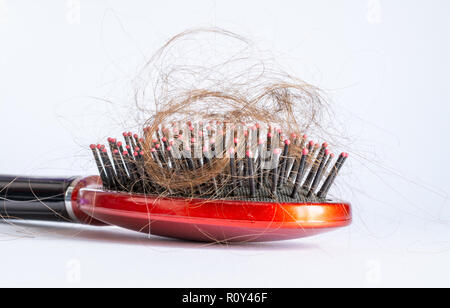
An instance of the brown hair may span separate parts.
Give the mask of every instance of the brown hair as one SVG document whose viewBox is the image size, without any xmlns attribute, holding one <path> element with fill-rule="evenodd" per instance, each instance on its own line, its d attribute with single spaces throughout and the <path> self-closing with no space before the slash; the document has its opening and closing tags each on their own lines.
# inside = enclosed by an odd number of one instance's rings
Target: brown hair
<svg viewBox="0 0 450 308">
<path fill-rule="evenodd" d="M 169 133 L 169 139 L 174 137 L 171 128 L 182 123 L 201 121 L 215 126 L 215 132 L 244 123 L 282 129 L 284 135 L 310 133 L 320 133 L 323 129 L 322 125 L 324 118 L 329 115 L 328 107 L 320 89 L 286 73 L 274 64 L 272 60 L 258 58 L 253 55 L 254 46 L 248 39 L 220 28 L 188 30 L 175 36 L 166 42 L 150 59 L 141 71 L 136 81 L 135 101 L 139 111 L 150 115 L 143 125 L 145 129 L 144 148 L 149 149 L 153 147 L 153 139 L 159 134 Z M 226 155 L 215 157 L 209 166 L 201 169 L 173 171 L 156 162 L 152 157 L 150 151 L 146 151 L 145 167 L 152 180 L 168 192 L 194 190 L 195 187 L 206 183 L 220 174 L 229 175 Z M 236 50 L 231 49 L 231 55 L 213 58 L 211 63 L 203 64 L 203 60 L 207 63 L 211 58 L 200 59 L 199 63 L 192 62 L 189 56 L 196 53 L 203 54 L 204 49 L 211 48 L 211 35 L 216 45 L 218 39 L 236 45 Z M 290 155 L 298 157 L 303 148 L 295 143 L 290 150 Z M 240 140 L 237 147 L 242 148 L 244 140 Z M 154 103 L 156 109 L 148 108 Z M 191 47 L 186 49 L 185 42 Z M 177 64 L 181 57 L 182 63 Z"/>
</svg>

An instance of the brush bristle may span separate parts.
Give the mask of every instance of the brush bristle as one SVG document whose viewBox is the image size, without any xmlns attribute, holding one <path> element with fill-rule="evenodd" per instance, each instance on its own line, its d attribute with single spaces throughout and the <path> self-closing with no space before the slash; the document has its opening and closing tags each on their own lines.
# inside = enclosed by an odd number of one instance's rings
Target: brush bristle
<svg viewBox="0 0 450 308">
<path fill-rule="evenodd" d="M 144 138 L 130 132 L 124 134 L 124 143 L 108 137 L 109 151 L 102 145 L 90 145 L 105 189 L 117 191 L 197 198 L 234 199 L 260 201 L 293 202 L 312 202 L 325 201 L 328 193 L 348 155 L 344 152 L 338 157 L 333 166 L 334 154 L 330 153 L 327 142 L 320 144 L 313 141 L 306 143 L 307 136 L 299 133 L 291 133 L 284 135 L 282 130 L 267 126 L 267 138 L 260 138 L 264 127 L 259 124 L 247 126 L 242 124 L 234 125 L 219 123 L 214 127 L 189 122 L 182 124 L 172 124 L 172 129 L 162 127 L 149 136 L 154 129 L 144 128 Z M 201 177 L 206 174 L 205 181 L 195 184 L 188 188 L 171 187 L 169 179 L 186 172 Z M 156 178 L 148 167 L 150 165 L 159 167 L 167 181 Z M 217 162 L 225 162 L 219 172 L 209 174 Z"/>
</svg>

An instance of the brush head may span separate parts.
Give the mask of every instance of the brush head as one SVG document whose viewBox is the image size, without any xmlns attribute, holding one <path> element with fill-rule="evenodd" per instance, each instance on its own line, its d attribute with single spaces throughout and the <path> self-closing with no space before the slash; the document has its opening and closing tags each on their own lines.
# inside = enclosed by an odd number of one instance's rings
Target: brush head
<svg viewBox="0 0 450 308">
<path fill-rule="evenodd" d="M 87 223 L 115 225 L 121 227 L 143 233 L 187 240 L 218 243 L 239 242 L 260 242 L 285 240 L 308 237 L 331 231 L 349 225 L 352 217 L 350 204 L 342 202 L 300 203 L 280 203 L 230 200 L 211 200 L 206 203 L 204 199 L 158 196 L 137 194 L 131 195 L 125 192 L 111 191 L 104 190 L 100 181 L 95 177 L 90 177 L 80 181 L 74 191 L 72 202 L 77 216 Z"/>
<path fill-rule="evenodd" d="M 102 222 L 152 234 L 185 239 L 213 242 L 274 241 L 310 236 L 351 224 L 351 208 L 348 203 L 331 201 L 326 196 L 348 156 L 344 151 L 336 160 L 330 152 L 327 143 L 306 142 L 307 135 L 302 136 L 302 142 L 296 140 L 300 134 L 287 133 L 285 140 L 281 131 L 255 124 L 256 130 L 245 136 L 243 132 L 248 131 L 248 127 L 223 123 L 210 123 L 208 139 L 202 138 L 203 126 L 190 123 L 178 123 L 179 133 L 184 129 L 187 133 L 175 135 L 169 130 L 158 129 L 152 137 L 148 128 L 142 142 L 137 134 L 125 133 L 126 151 L 120 152 L 121 143 L 109 137 L 110 155 L 104 146 L 90 146 L 95 157 L 101 178 L 100 182 L 79 190 L 81 202 L 76 205 L 80 211 Z"/>
</svg>

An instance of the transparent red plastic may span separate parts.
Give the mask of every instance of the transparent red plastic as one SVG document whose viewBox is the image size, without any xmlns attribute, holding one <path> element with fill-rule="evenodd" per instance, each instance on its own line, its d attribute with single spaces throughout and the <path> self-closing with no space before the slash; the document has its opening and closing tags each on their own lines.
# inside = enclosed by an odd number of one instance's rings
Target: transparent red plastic
<svg viewBox="0 0 450 308">
<path fill-rule="evenodd" d="M 329 231 L 349 225 L 352 219 L 351 204 L 342 202 L 310 203 L 284 203 L 223 200 L 190 199 L 182 198 L 168 198 L 156 196 L 104 191 L 98 181 L 92 177 L 87 181 L 82 181 L 73 200 L 73 205 L 77 213 L 84 213 L 84 220 L 87 216 L 107 224 L 114 225 L 141 232 L 162 236 L 189 240 L 213 242 L 240 242 L 285 240 L 310 236 Z"/>
</svg>

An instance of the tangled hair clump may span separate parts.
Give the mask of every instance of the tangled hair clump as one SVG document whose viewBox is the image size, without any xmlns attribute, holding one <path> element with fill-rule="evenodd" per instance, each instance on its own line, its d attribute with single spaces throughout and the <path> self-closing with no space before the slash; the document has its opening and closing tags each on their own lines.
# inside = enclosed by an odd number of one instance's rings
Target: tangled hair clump
<svg viewBox="0 0 450 308">
<path fill-rule="evenodd" d="M 245 38 L 226 30 L 214 28 L 191 30 L 178 34 L 165 43 L 150 59 L 141 71 L 136 81 L 135 102 L 140 113 L 145 115 L 146 120 L 142 127 L 145 131 L 145 148 L 150 149 L 155 136 L 170 134 L 168 138 L 179 137 L 174 127 L 181 123 L 212 123 L 221 127 L 222 132 L 228 127 L 250 124 L 279 129 L 285 134 L 295 133 L 299 135 L 304 133 L 320 135 L 323 130 L 324 118 L 329 115 L 327 104 L 318 88 L 290 75 L 277 67 L 271 58 L 254 56 L 261 53 L 254 45 Z M 172 172 L 154 161 L 149 154 L 146 158 L 146 167 L 154 182 L 170 191 L 196 187 L 207 182 L 219 174 L 227 173 L 226 155 L 222 155 L 213 161 L 207 172 L 198 173 L 194 170 Z M 298 156 L 301 149 L 292 148 L 291 152 Z"/>
<path fill-rule="evenodd" d="M 326 104 L 321 92 L 318 88 L 288 74 L 277 67 L 269 57 L 262 58 L 255 55 L 261 53 L 247 39 L 228 31 L 220 29 L 198 29 L 184 32 L 173 37 L 150 58 L 136 80 L 135 100 L 140 112 L 148 113 L 149 118 L 146 124 L 151 126 L 166 121 L 178 120 L 193 121 L 197 119 L 208 119 L 238 122 L 247 122 L 256 121 L 276 124 L 286 131 L 296 130 L 301 131 L 308 131 L 319 128 L 326 111 Z M 148 107 L 155 105 L 155 109 Z"/>
</svg>

